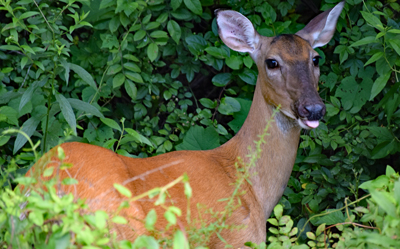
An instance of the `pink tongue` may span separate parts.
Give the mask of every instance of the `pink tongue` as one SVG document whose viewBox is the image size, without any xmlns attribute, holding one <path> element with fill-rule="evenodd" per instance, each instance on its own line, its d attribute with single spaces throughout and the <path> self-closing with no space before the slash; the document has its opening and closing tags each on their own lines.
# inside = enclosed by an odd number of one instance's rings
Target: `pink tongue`
<svg viewBox="0 0 400 249">
<path fill-rule="evenodd" d="M 304 121 L 307 126 L 311 128 L 315 128 L 319 126 L 319 121 L 311 121 L 305 120 L 307 121 Z"/>
</svg>

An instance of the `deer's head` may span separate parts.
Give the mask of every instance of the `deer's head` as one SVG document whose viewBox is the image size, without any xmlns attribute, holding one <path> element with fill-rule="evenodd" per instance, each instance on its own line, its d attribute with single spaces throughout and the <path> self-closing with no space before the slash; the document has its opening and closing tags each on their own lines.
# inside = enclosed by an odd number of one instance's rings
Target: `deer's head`
<svg viewBox="0 0 400 249">
<path fill-rule="evenodd" d="M 259 73 L 257 83 L 266 102 L 274 107 L 281 105 L 281 110 L 284 115 L 291 119 L 296 119 L 298 123 L 301 127 L 306 129 L 315 128 L 319 125 L 319 120 L 325 115 L 325 106 L 318 94 L 317 89 L 320 74 L 319 65 L 319 59 L 320 57 L 314 48 L 323 46 L 330 41 L 335 31 L 338 18 L 344 6 L 344 2 L 341 2 L 332 9 L 324 12 L 316 17 L 303 29 L 293 35 L 281 35 L 274 37 L 266 37 L 258 34 L 251 22 L 244 16 L 238 12 L 229 10 L 217 11 L 217 22 L 219 29 L 219 35 L 225 44 L 232 49 L 239 52 L 248 52 L 256 63 L 258 68 Z"/>
</svg>

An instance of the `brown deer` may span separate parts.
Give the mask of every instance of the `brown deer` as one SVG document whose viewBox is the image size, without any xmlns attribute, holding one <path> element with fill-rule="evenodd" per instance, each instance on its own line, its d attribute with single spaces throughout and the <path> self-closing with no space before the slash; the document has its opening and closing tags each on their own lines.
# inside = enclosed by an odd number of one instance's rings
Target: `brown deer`
<svg viewBox="0 0 400 249">
<path fill-rule="evenodd" d="M 200 203 L 219 211 L 225 204 L 217 200 L 231 196 L 236 173 L 235 164 L 239 156 L 244 160 L 249 152 L 248 147 L 254 146 L 254 142 L 263 131 L 276 108 L 280 108 L 269 128 L 266 143 L 262 145 L 261 158 L 257 161 L 250 178 L 251 184 L 246 181 L 243 187 L 246 192 L 241 198 L 241 207 L 234 211 L 229 220 L 229 224 L 244 225 L 242 230 L 222 230 L 220 236 L 235 248 L 242 247 L 246 241 L 260 243 L 266 240 L 266 220 L 281 197 L 286 186 L 295 161 L 301 129 L 309 129 L 316 128 L 325 113 L 325 106 L 318 94 L 317 89 L 320 74 L 318 53 L 313 49 L 328 44 L 335 31 L 337 21 L 345 2 L 341 2 L 332 9 L 324 12 L 316 17 L 303 29 L 293 35 L 281 35 L 274 37 L 265 37 L 258 34 L 250 21 L 240 13 L 229 10 L 221 10 L 216 12 L 219 34 L 223 42 L 230 48 L 236 51 L 249 53 L 257 65 L 259 73 L 253 101 L 249 114 L 242 128 L 231 140 L 216 149 L 205 151 L 178 151 L 143 159 L 135 159 L 119 155 L 109 150 L 97 146 L 74 142 L 61 144 L 66 156 L 64 162 L 72 163 L 74 167 L 59 171 L 60 178 L 72 177 L 78 180 L 79 184 L 69 187 L 65 186 L 60 190 L 64 193 L 72 192 L 77 197 L 85 199 L 92 210 L 105 210 L 110 213 L 114 212 L 125 198 L 112 187 L 114 183 L 124 184 L 135 196 L 153 188 L 163 186 L 187 172 L 193 192 L 191 210 L 192 217 L 198 212 L 195 203 Z M 129 220 L 128 224 L 114 227 L 120 237 L 133 240 L 137 235 L 146 233 L 142 222 L 149 210 L 154 209 L 154 202 L 148 201 L 134 201 L 122 214 Z M 176 185 L 168 191 L 174 204 L 185 211 L 187 202 L 182 185 Z M 208 242 L 209 248 L 224 248 L 224 243 L 215 235 Z M 158 225 L 165 227 L 167 221 L 160 219 Z M 158 217 L 162 217 L 163 209 L 157 209 Z M 185 218 L 181 218 L 181 224 L 186 225 Z M 39 162 L 32 169 L 39 168 Z M 58 165 L 53 162 L 49 165 Z"/>
</svg>

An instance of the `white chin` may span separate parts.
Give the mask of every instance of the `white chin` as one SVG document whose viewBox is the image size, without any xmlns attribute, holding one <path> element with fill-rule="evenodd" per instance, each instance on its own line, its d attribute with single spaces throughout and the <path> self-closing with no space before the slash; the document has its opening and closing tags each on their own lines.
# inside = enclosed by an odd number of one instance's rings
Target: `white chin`
<svg viewBox="0 0 400 249">
<path fill-rule="evenodd" d="M 299 117 L 297 120 L 300 127 L 304 129 L 310 130 L 311 129 L 317 128 L 319 124 L 319 121 L 315 121 L 301 120 Z"/>
</svg>

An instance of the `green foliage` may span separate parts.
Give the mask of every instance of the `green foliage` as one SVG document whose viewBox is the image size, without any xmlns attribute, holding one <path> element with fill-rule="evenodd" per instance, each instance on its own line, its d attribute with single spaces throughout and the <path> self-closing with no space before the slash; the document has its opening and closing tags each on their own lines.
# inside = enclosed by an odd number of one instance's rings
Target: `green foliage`
<svg viewBox="0 0 400 249">
<path fill-rule="evenodd" d="M 238 10 L 250 19 L 259 33 L 268 36 L 297 32 L 306 22 L 296 10 L 302 8 L 300 1 L 255 0 L 245 1 L 182 0 L 154 1 L 66 0 L 54 1 L 0 0 L 1 27 L 0 59 L 0 148 L 1 179 L 5 189 L 13 186 L 10 180 L 26 172 L 37 156 L 28 148 L 35 147 L 43 153 L 62 141 L 80 141 L 106 147 L 126 156 L 145 157 L 179 149 L 209 149 L 224 143 L 236 133 L 246 118 L 257 77 L 257 67 L 248 54 L 231 51 L 219 40 L 216 24 L 213 20 L 213 10 L 221 7 Z M 385 241 L 395 235 L 397 202 L 396 184 L 380 193 L 381 189 L 373 191 L 361 183 L 377 177 L 381 182 L 384 167 L 390 163 L 399 172 L 400 130 L 400 116 L 399 70 L 400 64 L 400 5 L 394 0 L 347 0 L 338 23 L 337 33 L 326 47 L 317 51 L 321 56 L 320 93 L 328 109 L 324 121 L 317 129 L 302 134 L 296 163 L 281 202 L 283 214 L 276 213 L 277 230 L 269 230 L 269 248 L 279 248 L 284 245 L 319 247 L 323 242 L 343 248 L 369 245 L 383 248 L 397 245 Z M 300 235 L 294 240 L 293 234 L 280 232 L 287 228 L 279 224 L 279 220 L 288 215 L 292 217 L 293 223 L 289 230 L 297 229 Z M 379 233 L 358 226 L 341 228 L 335 224 L 359 221 L 369 226 L 371 222 L 380 228 Z M 144 236 L 137 241 L 136 247 L 155 245 L 154 238 Z M 7 189 L 3 194 L 15 208 L 19 199 Z M 338 0 L 322 0 L 320 9 L 325 10 L 334 6 Z M 342 229 L 325 236 L 324 224 Z M 40 216 L 36 211 L 29 220 L 30 224 L 40 224 Z M 22 130 L 26 135 L 2 132 L 10 128 Z M 150 215 L 147 226 L 151 228 L 157 220 Z M 173 241 L 182 242 L 183 234 L 176 233 Z M 360 207 L 348 212 L 342 212 L 351 208 L 360 199 Z M 393 178 L 387 175 L 384 181 L 391 186 Z M 361 197 L 367 191 L 371 192 L 371 200 Z M 57 243 L 63 244 L 64 237 L 57 235 Z M 248 244 L 255 248 L 266 246 Z M 216 230 L 212 227 L 208 227 L 209 232 Z"/>
</svg>

